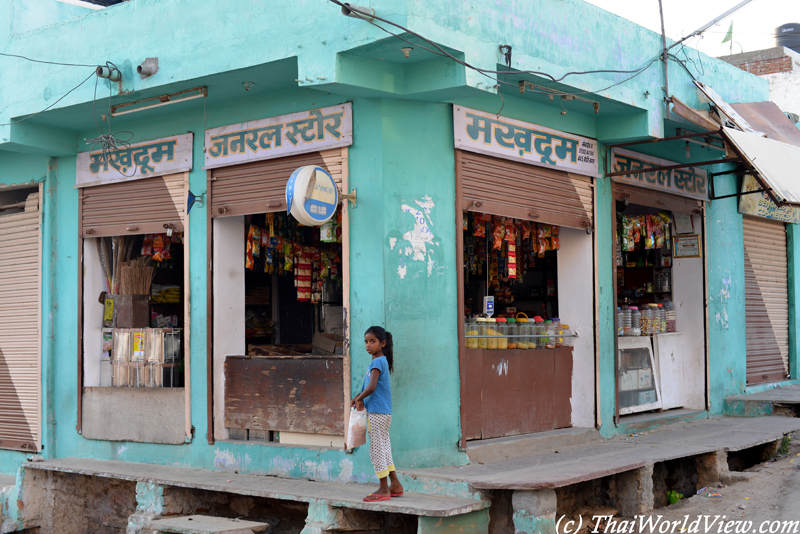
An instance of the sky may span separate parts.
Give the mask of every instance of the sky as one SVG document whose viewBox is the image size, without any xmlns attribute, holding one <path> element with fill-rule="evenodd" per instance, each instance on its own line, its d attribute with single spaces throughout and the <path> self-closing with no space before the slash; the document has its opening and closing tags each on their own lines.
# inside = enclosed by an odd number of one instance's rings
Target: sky
<svg viewBox="0 0 800 534">
<path fill-rule="evenodd" d="M 750 2 L 706 31 L 702 37 L 694 37 L 686 43 L 712 57 L 766 49 L 775 47 L 774 31 L 779 25 L 790 23 L 800 23 L 800 0 L 751 0 Z M 693 32 L 741 2 L 743 0 L 662 0 L 666 36 L 677 40 Z M 584 0 L 654 31 L 661 33 L 661 26 L 658 0 Z M 727 32 L 733 21 L 733 43 L 721 43 Z"/>
</svg>

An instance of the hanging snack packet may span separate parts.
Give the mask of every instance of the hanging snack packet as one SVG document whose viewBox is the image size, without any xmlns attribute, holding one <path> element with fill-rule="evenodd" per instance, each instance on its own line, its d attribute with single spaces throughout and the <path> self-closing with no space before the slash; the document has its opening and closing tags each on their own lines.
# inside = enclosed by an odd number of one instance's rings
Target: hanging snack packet
<svg viewBox="0 0 800 534">
<path fill-rule="evenodd" d="M 528 221 L 523 221 L 521 224 L 521 233 L 522 239 L 529 239 L 531 236 L 531 225 L 532 223 Z"/>
<path fill-rule="evenodd" d="M 261 231 L 259 227 L 251 224 L 251 228 L 253 243 L 253 253 L 254 257 L 260 256 L 261 236 Z"/>
<path fill-rule="evenodd" d="M 293 267 L 293 250 L 292 243 L 284 240 L 283 245 L 283 251 L 284 257 L 283 268 L 284 272 L 292 273 Z"/>
<path fill-rule="evenodd" d="M 140 254 L 142 256 L 149 256 L 153 255 L 153 242 L 154 238 L 153 234 L 146 234 L 143 243 Z"/>
<path fill-rule="evenodd" d="M 516 279 L 517 277 L 516 249 L 516 245 L 513 243 L 508 243 L 508 279 Z"/>
<path fill-rule="evenodd" d="M 462 218 L 462 230 L 464 231 L 468 231 L 471 216 L 470 212 L 466 211 L 463 211 Z"/>
<path fill-rule="evenodd" d="M 556 251 L 560 249 L 560 245 L 559 236 L 557 235 L 553 235 L 550 239 L 550 249 Z"/>
<path fill-rule="evenodd" d="M 542 225 L 543 227 L 543 237 L 548 238 L 552 237 L 552 229 L 551 225 Z"/>
<path fill-rule="evenodd" d="M 655 248 L 655 226 L 653 216 L 649 215 L 645 215 L 645 223 L 644 227 L 645 233 L 645 249 L 651 249 Z"/>
<path fill-rule="evenodd" d="M 164 237 L 166 237 L 162 234 L 155 234 L 153 237 L 152 245 L 153 261 L 160 262 L 164 260 L 164 252 L 165 248 Z"/>
<path fill-rule="evenodd" d="M 507 218 L 504 222 L 505 234 L 504 238 L 506 242 L 511 243 L 515 243 L 517 234 L 517 228 L 512 218 Z"/>
<path fill-rule="evenodd" d="M 544 238 L 539 238 L 538 241 L 538 257 L 543 259 L 548 248 L 548 239 Z"/>
<path fill-rule="evenodd" d="M 271 275 L 274 271 L 274 248 L 270 247 L 265 247 L 265 267 L 264 272 Z"/>
<path fill-rule="evenodd" d="M 499 217 L 494 217 L 492 221 L 492 231 L 493 249 L 496 250 L 500 249 L 502 245 L 505 232 L 505 227 L 503 223 L 503 218 Z"/>
</svg>

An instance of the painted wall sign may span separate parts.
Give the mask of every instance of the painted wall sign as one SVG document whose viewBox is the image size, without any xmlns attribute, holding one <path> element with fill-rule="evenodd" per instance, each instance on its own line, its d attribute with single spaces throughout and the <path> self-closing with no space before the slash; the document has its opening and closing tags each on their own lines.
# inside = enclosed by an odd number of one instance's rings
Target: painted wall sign
<svg viewBox="0 0 800 534">
<path fill-rule="evenodd" d="M 707 177 L 705 170 L 695 167 L 688 168 L 652 171 L 611 177 L 614 182 L 632 185 L 705 201 L 708 200 Z M 637 171 L 660 166 L 677 165 L 673 162 L 623 149 L 614 148 L 612 152 L 612 172 Z"/>
<path fill-rule="evenodd" d="M 321 167 L 311 165 L 298 168 L 291 174 L 286 187 L 286 199 L 289 213 L 302 224 L 309 226 L 319 226 L 330 220 L 335 214 L 338 204 L 338 187 L 329 173 Z"/>
<path fill-rule="evenodd" d="M 455 148 L 487 155 L 544 166 L 591 176 L 598 176 L 597 142 L 591 139 L 565 133 L 560 131 L 459 106 L 454 106 L 454 128 Z"/>
<path fill-rule="evenodd" d="M 212 168 L 311 152 L 352 145 L 352 103 L 344 104 L 242 123 L 206 130 L 205 137 L 206 152 L 205 157 L 205 168 Z"/>
<path fill-rule="evenodd" d="M 800 223 L 800 208 L 794 208 L 787 205 L 779 208 L 769 197 L 767 193 L 763 192 L 746 194 L 740 197 L 739 208 L 739 213 L 780 221 L 787 223 L 796 224 Z M 761 190 L 761 187 L 752 175 L 745 175 L 743 180 L 742 189 L 742 193 Z"/>
<path fill-rule="evenodd" d="M 77 168 L 76 187 L 82 187 L 129 181 L 188 171 L 192 169 L 193 133 L 185 134 L 132 144 L 128 147 L 104 154 L 102 150 L 78 153 Z"/>
</svg>

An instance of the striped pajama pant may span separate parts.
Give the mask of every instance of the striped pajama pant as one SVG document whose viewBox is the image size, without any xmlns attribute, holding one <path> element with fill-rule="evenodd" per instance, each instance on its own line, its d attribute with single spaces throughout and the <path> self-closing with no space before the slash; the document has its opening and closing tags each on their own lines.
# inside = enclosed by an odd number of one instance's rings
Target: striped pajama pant
<svg viewBox="0 0 800 534">
<path fill-rule="evenodd" d="M 370 445 L 369 451 L 371 460 L 375 469 L 377 477 L 380 479 L 387 477 L 390 472 L 395 471 L 395 468 L 392 457 L 389 431 L 391 424 L 391 414 L 368 413 L 368 426 Z"/>
</svg>

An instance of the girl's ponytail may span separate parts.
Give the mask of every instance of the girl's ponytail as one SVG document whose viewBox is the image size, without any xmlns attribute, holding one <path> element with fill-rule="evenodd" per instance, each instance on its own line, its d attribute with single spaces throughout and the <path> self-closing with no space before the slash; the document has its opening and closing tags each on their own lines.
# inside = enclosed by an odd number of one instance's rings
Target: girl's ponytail
<svg viewBox="0 0 800 534">
<path fill-rule="evenodd" d="M 372 326 L 364 333 L 373 335 L 380 341 L 385 341 L 386 343 L 383 349 L 383 353 L 387 360 L 390 373 L 393 372 L 393 341 L 391 333 L 379 326 Z"/>
</svg>

